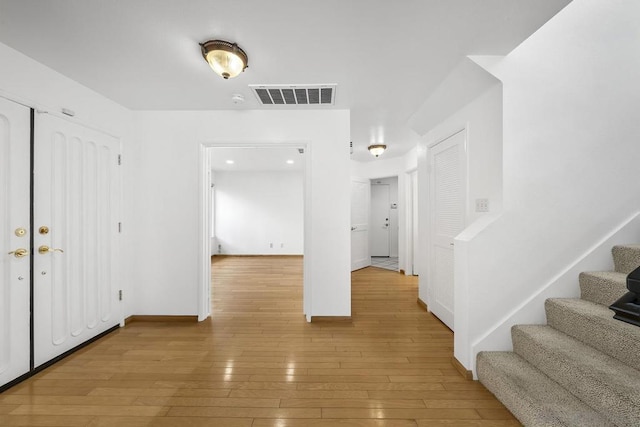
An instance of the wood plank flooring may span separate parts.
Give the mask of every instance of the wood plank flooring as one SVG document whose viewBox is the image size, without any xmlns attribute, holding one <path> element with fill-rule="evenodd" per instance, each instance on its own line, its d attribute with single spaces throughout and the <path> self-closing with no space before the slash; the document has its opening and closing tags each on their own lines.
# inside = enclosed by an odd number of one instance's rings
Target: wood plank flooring
<svg viewBox="0 0 640 427">
<path fill-rule="evenodd" d="M 417 305 L 417 279 L 382 269 L 366 268 L 352 275 L 352 322 L 307 323 L 302 313 L 302 258 L 282 257 L 215 257 L 213 263 L 214 318 L 200 323 L 133 322 L 0 395 L 0 426 L 163 426 L 282 427 L 357 426 L 361 427 L 404 426 L 504 427 L 521 425 L 480 383 L 466 380 L 451 365 L 453 333 Z"/>
</svg>

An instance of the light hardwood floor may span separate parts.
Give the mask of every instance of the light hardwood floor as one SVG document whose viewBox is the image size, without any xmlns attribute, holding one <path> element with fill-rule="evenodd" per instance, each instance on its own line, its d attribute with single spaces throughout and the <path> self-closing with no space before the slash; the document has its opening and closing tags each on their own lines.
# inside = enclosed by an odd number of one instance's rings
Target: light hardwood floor
<svg viewBox="0 0 640 427">
<path fill-rule="evenodd" d="M 201 323 L 133 322 L 0 395 L 0 426 L 26 425 L 43 426 L 281 426 L 361 426 L 442 426 L 469 427 L 521 425 L 480 383 L 466 380 L 451 365 L 453 333 L 416 304 L 418 279 L 382 269 L 366 268 L 352 275 L 352 322 L 307 323 L 302 314 L 302 258 L 280 257 L 214 257 L 213 280 L 214 318 Z"/>
</svg>

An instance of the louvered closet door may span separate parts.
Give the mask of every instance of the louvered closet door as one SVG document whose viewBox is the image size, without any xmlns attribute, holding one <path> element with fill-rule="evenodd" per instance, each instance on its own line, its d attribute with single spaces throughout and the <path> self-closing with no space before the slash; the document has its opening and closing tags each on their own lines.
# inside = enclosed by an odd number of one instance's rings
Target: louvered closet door
<svg viewBox="0 0 640 427">
<path fill-rule="evenodd" d="M 116 256 L 118 197 L 118 140 L 112 137 L 47 114 L 38 114 L 36 118 L 35 137 L 34 198 L 34 327 L 35 367 L 39 366 L 120 323 L 121 315 L 118 299 Z"/>
<path fill-rule="evenodd" d="M 429 306 L 431 311 L 450 328 L 454 330 L 454 261 L 453 252 L 454 238 L 464 229 L 465 159 L 465 131 L 461 131 L 432 147 L 429 154 L 430 168 L 430 245 L 429 280 L 428 284 L 429 294 Z"/>
<path fill-rule="evenodd" d="M 0 98 L 0 330 L 0 387 L 28 372 L 30 368 L 30 255 L 29 213 L 30 205 L 30 108 Z"/>
</svg>

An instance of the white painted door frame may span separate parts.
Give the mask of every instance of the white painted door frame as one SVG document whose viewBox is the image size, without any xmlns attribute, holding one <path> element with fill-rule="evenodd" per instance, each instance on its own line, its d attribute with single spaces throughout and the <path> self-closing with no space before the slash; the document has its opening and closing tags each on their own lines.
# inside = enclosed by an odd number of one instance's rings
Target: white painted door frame
<svg viewBox="0 0 640 427">
<path fill-rule="evenodd" d="M 417 168 L 406 172 L 405 177 L 405 190 L 406 210 L 405 214 L 406 222 L 406 228 L 405 232 L 406 238 L 406 246 L 405 275 L 418 275 L 417 266 L 415 259 L 418 253 L 418 243 L 419 239 L 418 228 L 418 207 Z"/>
<path fill-rule="evenodd" d="M 210 172 L 210 163 L 208 153 L 208 148 L 280 148 L 284 147 L 303 148 L 305 155 L 305 162 L 303 183 L 304 213 L 304 227 L 303 238 L 304 242 L 303 259 L 303 310 L 308 322 L 311 318 L 312 297 L 311 266 L 312 257 L 310 240 L 312 219 L 311 203 L 312 197 L 311 174 L 311 144 L 306 141 L 286 141 L 282 142 L 264 141 L 255 141 L 251 142 L 243 141 L 224 140 L 222 141 L 205 141 L 200 143 L 199 163 L 200 191 L 199 203 L 198 280 L 198 321 L 202 321 L 211 316 L 211 222 L 212 214 L 211 209 Z"/>
<path fill-rule="evenodd" d="M 464 229 L 466 222 L 467 178 L 467 128 L 463 127 L 450 132 L 446 137 L 437 139 L 434 143 L 428 145 L 427 159 L 428 163 L 429 189 L 429 212 L 428 216 L 429 220 L 429 243 L 427 247 L 427 253 L 428 265 L 427 269 L 428 285 L 428 298 L 427 303 L 431 312 L 435 314 L 454 331 L 454 320 L 453 313 L 454 303 L 453 298 L 454 292 L 453 287 L 454 283 L 453 272 L 453 238 Z M 460 221 L 453 235 L 437 233 L 436 212 L 435 176 L 436 172 L 433 163 L 436 150 L 444 150 L 446 144 L 458 145 L 457 158 L 459 173 L 459 192 L 460 202 L 459 207 Z M 440 286 L 445 282 L 449 282 L 446 286 L 446 296 L 443 291 L 445 287 Z M 461 137 L 461 141 L 455 139 Z"/>
</svg>

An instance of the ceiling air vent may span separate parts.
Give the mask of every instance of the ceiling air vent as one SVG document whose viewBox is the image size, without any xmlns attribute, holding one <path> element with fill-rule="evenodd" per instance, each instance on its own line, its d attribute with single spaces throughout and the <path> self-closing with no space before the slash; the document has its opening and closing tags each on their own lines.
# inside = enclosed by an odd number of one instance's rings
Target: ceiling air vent
<svg viewBox="0 0 640 427">
<path fill-rule="evenodd" d="M 313 85 L 249 85 L 259 101 L 263 105 L 334 105 L 335 99 L 336 84 L 315 84 Z"/>
</svg>

